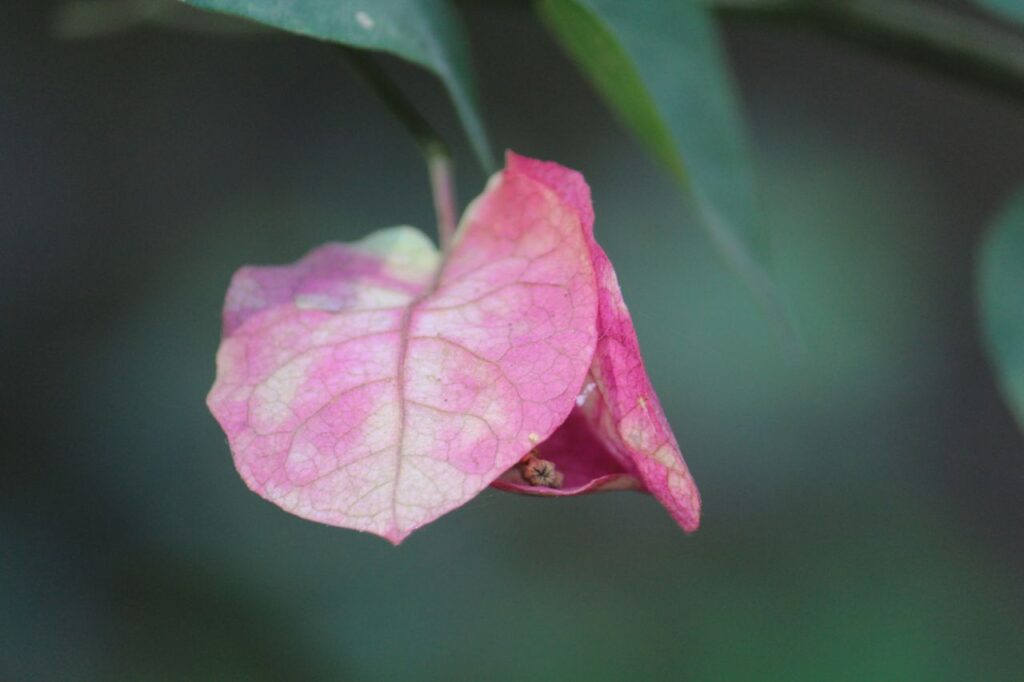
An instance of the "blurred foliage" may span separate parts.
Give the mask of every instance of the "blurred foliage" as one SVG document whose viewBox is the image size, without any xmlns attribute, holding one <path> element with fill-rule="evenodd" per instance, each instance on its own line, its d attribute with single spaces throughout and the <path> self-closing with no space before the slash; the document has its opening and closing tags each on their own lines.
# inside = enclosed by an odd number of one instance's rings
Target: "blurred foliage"
<svg viewBox="0 0 1024 682">
<path fill-rule="evenodd" d="M 768 18 L 786 17 L 1018 94 L 1024 92 L 1024 40 L 1017 34 L 1002 32 L 941 5 L 913 0 L 865 0 L 851 3 L 809 2 L 802 0 L 689 0 L 637 3 L 624 0 L 537 0 L 538 12 L 615 111 L 687 189 L 712 240 L 728 262 L 759 297 L 790 338 L 798 341 L 798 331 L 770 275 L 750 160 L 729 70 L 721 54 L 711 11 Z M 258 32 L 233 17 L 354 48 L 390 53 L 433 71 L 445 84 L 483 169 L 493 173 L 494 165 L 472 77 L 468 41 L 450 0 L 390 0 L 374 3 L 372 14 L 361 3 L 344 0 L 307 0 L 284 4 L 271 0 L 69 0 L 54 13 L 54 33 L 67 38 L 98 37 L 141 26 L 161 26 L 221 35 L 250 35 Z M 426 121 L 371 61 L 360 57 L 356 67 L 373 76 L 366 80 L 432 156 L 446 145 L 425 125 Z M 1010 19 L 1019 18 L 1017 0 L 977 0 L 982 5 Z M 185 11 L 181 3 L 214 12 L 209 17 Z"/>
<path fill-rule="evenodd" d="M 1019 422 L 1024 430 L 1024 192 L 1019 192 L 1003 212 L 987 237 L 979 262 L 980 298 L 982 322 L 990 353 L 1005 393 L 1016 413 Z"/>
<path fill-rule="evenodd" d="M 616 264 L 652 375 L 707 503 L 704 527 L 686 538 L 648 497 L 622 493 L 548 503 L 491 492 L 393 548 L 382 540 L 301 521 L 250 494 L 236 476 L 223 436 L 205 408 L 225 286 L 239 264 L 290 261 L 323 241 L 354 239 L 379 226 L 433 221 L 421 160 L 328 52 L 301 41 L 216 41 L 183 34 L 127 34 L 109 41 L 69 44 L 46 39 L 50 5 L 25 0 L 0 7 L 0 128 L 5 132 L 0 177 L 9 200 L 0 203 L 0 369 L 3 373 L 0 500 L 0 678 L 16 680 L 171 680 L 505 679 L 1016 680 L 1024 663 L 1023 445 L 991 375 L 975 325 L 974 248 L 996 205 L 1024 177 L 1024 116 L 1018 106 L 790 29 L 728 25 L 724 34 L 747 102 L 777 276 L 804 330 L 806 353 L 786 358 L 744 290 L 720 267 L 681 205 L 672 179 L 659 174 L 617 126 L 525 6 L 464 4 L 494 137 L 520 152 L 581 168 L 594 190 L 598 236 Z M 466 198 L 485 183 L 434 80 L 398 62 L 388 69 L 454 144 Z"/>
<path fill-rule="evenodd" d="M 1019 0 L 974 0 L 975 4 L 986 9 L 996 15 L 1001 16 L 1014 21 L 1024 22 L 1024 4 Z"/>
<path fill-rule="evenodd" d="M 226 37 L 248 37 L 267 34 L 265 30 L 255 24 L 229 16 L 200 12 L 184 4 L 179 0 L 71 0 L 56 7 L 52 19 L 52 29 L 55 36 L 64 39 L 91 39 L 109 37 L 122 32 L 139 28 L 154 27 Z"/>
</svg>

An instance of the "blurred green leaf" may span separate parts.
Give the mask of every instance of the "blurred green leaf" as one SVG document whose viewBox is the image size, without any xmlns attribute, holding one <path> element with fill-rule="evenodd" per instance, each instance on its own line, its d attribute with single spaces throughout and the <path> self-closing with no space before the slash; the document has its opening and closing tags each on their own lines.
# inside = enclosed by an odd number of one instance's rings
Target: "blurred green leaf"
<svg viewBox="0 0 1024 682">
<path fill-rule="evenodd" d="M 993 14 L 1012 21 L 1024 22 L 1024 0 L 973 0 L 975 4 L 985 9 Z"/>
<path fill-rule="evenodd" d="M 54 35 L 63 39 L 82 39 L 101 38 L 145 26 L 222 36 L 236 36 L 243 37 L 265 35 L 270 31 L 255 24 L 233 17 L 202 12 L 186 6 L 177 0 L 72 0 L 56 7 L 53 13 L 51 27 Z"/>
<path fill-rule="evenodd" d="M 438 76 L 447 89 L 481 165 L 488 173 L 494 169 L 494 163 L 476 99 L 471 69 L 467 38 L 455 11 L 446 0 L 304 0 L 300 2 L 282 2 L 278 0 L 179 0 L 195 7 L 238 16 L 294 33 L 355 48 L 386 52 L 426 68 Z"/>
<path fill-rule="evenodd" d="M 774 305 L 779 303 L 765 264 L 767 250 L 755 200 L 753 170 L 733 85 L 709 10 L 690 0 L 663 2 L 620 0 L 537 0 L 542 19 L 628 127 L 645 143 L 692 195 L 704 226 L 715 244 L 750 287 Z"/>
<path fill-rule="evenodd" d="M 980 263 L 980 299 L 982 323 L 989 352 L 993 360 L 1001 387 L 1022 428 L 1024 428 L 1024 191 L 1020 191 L 1006 207 L 986 236 L 982 249 Z"/>
</svg>

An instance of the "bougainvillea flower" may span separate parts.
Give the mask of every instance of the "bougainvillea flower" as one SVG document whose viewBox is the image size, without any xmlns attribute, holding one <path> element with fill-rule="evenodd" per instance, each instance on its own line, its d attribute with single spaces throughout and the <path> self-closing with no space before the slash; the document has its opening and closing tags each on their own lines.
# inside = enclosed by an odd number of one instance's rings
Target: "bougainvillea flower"
<svg viewBox="0 0 1024 682">
<path fill-rule="evenodd" d="M 223 340 L 217 357 L 217 377 L 207 402 L 228 437 L 238 471 L 251 489 L 296 515 L 321 522 L 376 533 L 397 544 L 416 528 L 465 503 L 489 485 L 527 493 L 565 495 L 611 489 L 635 489 L 651 491 L 688 531 L 699 523 L 699 498 L 644 371 L 635 335 L 609 261 L 593 239 L 589 192 L 581 176 L 562 167 L 509 155 L 507 167 L 468 208 L 448 251 L 441 255 L 421 232 L 407 227 L 380 230 L 355 244 L 325 244 L 291 266 L 241 268 L 233 278 L 225 303 Z"/>
<path fill-rule="evenodd" d="M 700 516 L 700 497 L 645 370 L 632 320 L 626 307 L 612 264 L 593 236 L 594 216 L 588 187 L 582 176 L 559 165 L 509 154 L 506 172 L 528 176 L 552 191 L 576 213 L 587 242 L 595 274 L 598 299 L 597 323 L 598 341 L 590 370 L 572 412 L 561 427 L 534 451 L 540 460 L 551 463 L 561 475 L 558 487 L 533 485 L 524 478 L 522 467 L 514 467 L 496 481 L 493 486 L 507 491 L 546 496 L 567 496 L 599 491 L 631 489 L 650 492 L 666 507 L 674 519 L 688 532 L 697 529 Z"/>
</svg>

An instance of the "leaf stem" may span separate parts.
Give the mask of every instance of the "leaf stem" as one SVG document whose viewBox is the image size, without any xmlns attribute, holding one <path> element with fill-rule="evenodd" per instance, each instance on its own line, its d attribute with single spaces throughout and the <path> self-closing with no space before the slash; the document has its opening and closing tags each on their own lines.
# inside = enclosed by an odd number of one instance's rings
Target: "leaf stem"
<svg viewBox="0 0 1024 682">
<path fill-rule="evenodd" d="M 935 4 L 911 0 L 701 0 L 723 17 L 771 19 L 801 23 L 960 78 L 979 83 L 1018 99 L 1024 99 L 1024 36 L 997 23 Z"/>
<path fill-rule="evenodd" d="M 388 109 L 413 138 L 425 158 L 437 220 L 439 240 L 442 250 L 447 251 L 450 247 L 456 228 L 456 208 L 455 185 L 452 159 L 449 149 L 439 135 L 373 58 L 362 51 L 344 47 L 340 49 L 358 76 Z"/>
<path fill-rule="evenodd" d="M 455 199 L 454 175 L 451 157 L 443 149 L 441 153 L 425 150 L 435 209 L 437 215 L 439 239 L 443 250 L 447 251 L 450 247 L 456 230 L 457 221 Z"/>
</svg>

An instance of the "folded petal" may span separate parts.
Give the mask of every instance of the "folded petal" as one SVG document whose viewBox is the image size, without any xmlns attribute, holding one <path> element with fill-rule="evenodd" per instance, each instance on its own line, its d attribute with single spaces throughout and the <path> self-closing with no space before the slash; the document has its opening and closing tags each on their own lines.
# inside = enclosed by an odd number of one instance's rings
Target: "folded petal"
<svg viewBox="0 0 1024 682">
<path fill-rule="evenodd" d="M 700 518 L 700 496 L 646 372 L 632 320 L 627 309 L 611 262 L 592 236 L 593 213 L 588 186 L 580 174 L 553 163 L 524 158 L 510 153 L 506 162 L 508 169 L 532 178 L 550 188 L 567 204 L 575 209 L 586 237 L 598 288 L 598 340 L 593 362 L 576 408 L 563 427 L 537 449 L 539 456 L 554 463 L 564 475 L 562 488 L 529 485 L 514 467 L 494 483 L 495 487 L 516 492 L 539 495 L 560 496 L 632 487 L 652 493 L 687 532 L 697 529 Z"/>
<path fill-rule="evenodd" d="M 597 291 L 588 232 L 575 206 L 546 184 L 512 167 L 497 175 L 467 211 L 446 261 L 421 233 L 411 228 L 384 229 L 355 244 L 327 244 L 289 266 L 242 268 L 233 278 L 224 309 L 224 335 L 217 359 L 217 377 L 207 403 L 228 436 L 237 469 L 251 489 L 294 514 L 320 522 L 376 533 L 397 544 L 415 529 L 471 499 L 566 421 L 593 358 L 596 340 Z"/>
</svg>

